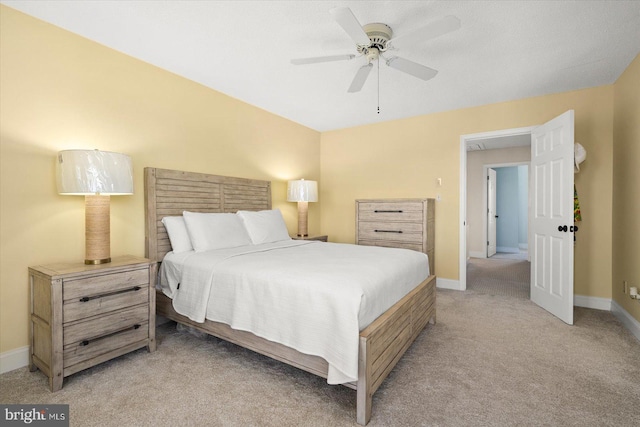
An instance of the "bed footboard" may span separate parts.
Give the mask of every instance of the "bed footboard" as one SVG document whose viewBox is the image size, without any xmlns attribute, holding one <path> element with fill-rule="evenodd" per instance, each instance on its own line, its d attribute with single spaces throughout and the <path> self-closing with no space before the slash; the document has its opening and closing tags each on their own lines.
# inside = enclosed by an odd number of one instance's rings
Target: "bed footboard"
<svg viewBox="0 0 640 427">
<path fill-rule="evenodd" d="M 436 319 L 436 293 L 435 289 L 436 277 L 432 275 L 377 319 L 360 333 L 359 356 L 359 377 L 357 387 L 357 423 L 365 426 L 371 418 L 372 398 L 375 392 L 419 334 L 428 322 L 435 323 Z"/>
<path fill-rule="evenodd" d="M 430 276 L 402 299 L 388 310 L 360 333 L 358 379 L 357 384 L 348 383 L 343 385 L 357 390 L 357 423 L 365 426 L 371 418 L 373 395 L 381 384 L 427 324 L 436 320 L 436 276 Z M 190 326 L 220 338 L 322 377 L 327 378 L 328 363 L 322 358 L 301 353 L 291 348 L 264 339 L 247 332 L 232 329 L 227 325 L 207 320 L 203 323 L 194 322 L 174 311 L 170 299 L 157 290 L 157 313 L 170 319 Z"/>
</svg>

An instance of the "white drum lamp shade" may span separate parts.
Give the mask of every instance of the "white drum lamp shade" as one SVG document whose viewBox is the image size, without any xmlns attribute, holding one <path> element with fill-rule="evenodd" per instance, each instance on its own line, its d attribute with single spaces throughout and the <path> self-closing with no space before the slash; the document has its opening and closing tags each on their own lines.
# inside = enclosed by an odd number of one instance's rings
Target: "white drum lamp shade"
<svg viewBox="0 0 640 427">
<path fill-rule="evenodd" d="M 308 202 L 318 202 L 318 191 L 317 182 L 308 180 L 300 179 L 302 180 L 293 180 L 288 182 L 287 195 L 287 201 L 294 202 L 298 202 L 298 237 L 304 237 L 308 236 Z"/>
<path fill-rule="evenodd" d="M 124 154 L 94 150 L 66 150 L 58 153 L 56 168 L 58 193 L 65 195 L 85 195 L 85 264 L 100 264 L 110 262 L 110 195 L 133 195 L 133 180 L 132 165 L 130 157 Z"/>
</svg>

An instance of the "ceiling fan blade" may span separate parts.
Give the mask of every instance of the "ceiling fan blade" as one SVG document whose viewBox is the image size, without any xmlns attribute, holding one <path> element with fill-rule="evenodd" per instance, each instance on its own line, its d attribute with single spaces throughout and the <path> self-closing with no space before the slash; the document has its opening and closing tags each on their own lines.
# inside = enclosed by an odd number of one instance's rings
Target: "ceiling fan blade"
<svg viewBox="0 0 640 427">
<path fill-rule="evenodd" d="M 319 63 L 345 60 L 349 60 L 353 59 L 357 55 L 351 54 L 346 54 L 344 55 L 338 55 L 318 57 L 304 58 L 300 58 L 292 59 L 291 63 L 295 65 L 299 65 Z"/>
<path fill-rule="evenodd" d="M 425 25 L 397 38 L 391 40 L 392 46 L 399 48 L 406 47 L 418 43 L 433 39 L 442 35 L 459 29 L 461 26 L 460 20 L 455 16 L 449 15 Z"/>
<path fill-rule="evenodd" d="M 374 65 L 370 63 L 369 64 L 362 66 L 357 72 L 348 90 L 349 93 L 352 93 L 360 91 L 365 83 L 370 72 Z"/>
<path fill-rule="evenodd" d="M 367 46 L 371 44 L 369 38 L 352 12 L 348 7 L 336 7 L 329 11 L 333 16 L 336 21 L 353 40 L 358 45 Z"/>
<path fill-rule="evenodd" d="M 390 67 L 406 73 L 418 78 L 426 81 L 431 79 L 437 75 L 438 71 L 414 62 L 403 58 L 397 57 L 392 57 L 386 60 L 386 64 Z"/>
</svg>

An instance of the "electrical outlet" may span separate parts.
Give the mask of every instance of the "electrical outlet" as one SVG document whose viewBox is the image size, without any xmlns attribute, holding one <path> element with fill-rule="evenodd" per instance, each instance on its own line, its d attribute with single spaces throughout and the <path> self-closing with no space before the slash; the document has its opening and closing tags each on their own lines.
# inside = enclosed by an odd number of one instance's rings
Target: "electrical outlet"
<svg viewBox="0 0 640 427">
<path fill-rule="evenodd" d="M 628 290 L 628 284 L 626 280 L 624 280 L 622 281 L 623 285 L 623 293 L 626 294 L 627 294 Z"/>
</svg>

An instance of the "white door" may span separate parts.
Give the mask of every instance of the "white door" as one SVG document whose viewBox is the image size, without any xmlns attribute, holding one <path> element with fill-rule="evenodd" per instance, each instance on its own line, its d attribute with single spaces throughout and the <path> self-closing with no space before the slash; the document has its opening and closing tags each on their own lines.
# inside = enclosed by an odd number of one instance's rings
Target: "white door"
<svg viewBox="0 0 640 427">
<path fill-rule="evenodd" d="M 573 209 L 574 111 L 570 110 L 532 131 L 531 154 L 531 165 L 533 193 L 533 201 L 530 250 L 531 258 L 531 300 L 568 324 L 573 324 L 573 228 L 574 214 Z"/>
<path fill-rule="evenodd" d="M 496 220 L 497 216 L 496 211 L 496 170 L 489 168 L 487 176 L 487 253 L 487 257 L 490 257 L 496 254 L 496 247 L 497 233 Z"/>
</svg>

